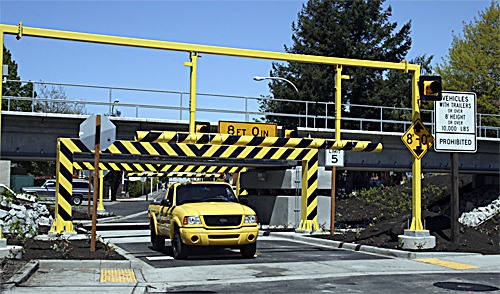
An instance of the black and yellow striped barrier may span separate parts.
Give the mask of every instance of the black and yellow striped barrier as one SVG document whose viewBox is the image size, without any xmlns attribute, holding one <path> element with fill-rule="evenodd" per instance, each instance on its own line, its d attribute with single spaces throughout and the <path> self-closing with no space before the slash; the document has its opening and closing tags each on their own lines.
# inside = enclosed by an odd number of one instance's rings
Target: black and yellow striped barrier
<svg viewBox="0 0 500 294">
<path fill-rule="evenodd" d="M 373 143 L 369 141 L 349 140 L 343 140 L 337 141 L 333 139 L 305 138 L 260 137 L 248 136 L 238 136 L 215 133 L 211 134 L 201 133 L 190 133 L 166 131 L 137 131 L 134 137 L 135 141 L 145 142 L 182 143 L 204 144 L 225 145 L 248 146 L 282 147 L 297 148 L 328 149 L 352 151 L 379 152 L 382 150 L 382 143 Z"/>
<path fill-rule="evenodd" d="M 126 171 L 135 171 L 133 170 L 163 172 L 158 164 L 122 163 L 126 157 L 130 160 L 141 161 L 140 155 L 167 158 L 177 157 L 184 158 L 188 161 L 194 158 L 201 159 L 244 159 L 272 161 L 277 160 L 293 160 L 302 162 L 302 218 L 299 230 L 312 231 L 318 229 L 317 216 L 317 179 L 318 149 L 303 148 L 224 145 L 191 144 L 170 142 L 169 143 L 155 142 L 116 141 L 102 154 L 121 155 L 117 157 L 109 157 L 104 165 L 116 170 L 122 168 Z M 88 155 L 92 155 L 91 151 L 86 148 L 79 139 L 59 138 L 58 143 L 58 149 L 56 166 L 57 170 L 56 199 L 56 213 L 55 220 L 51 229 L 51 233 L 73 232 L 71 203 L 72 185 L 71 181 L 75 164 L 74 155 L 80 153 Z M 77 164 L 79 168 L 90 168 L 91 162 Z M 200 165 L 206 164 L 206 162 L 200 162 Z"/>
<path fill-rule="evenodd" d="M 125 176 L 130 177 L 160 177 L 165 175 L 170 178 L 172 177 L 181 178 L 216 178 L 220 176 L 220 174 L 218 173 L 200 173 L 182 172 L 160 173 L 151 173 L 145 172 L 147 173 L 129 173 Z"/>
<path fill-rule="evenodd" d="M 146 172 L 145 172 L 131 172 L 133 173 L 128 173 L 124 176 L 127 177 L 161 177 L 165 175 L 165 173 Z"/>
<path fill-rule="evenodd" d="M 221 174 L 217 173 L 168 173 L 167 175 L 168 177 L 183 178 L 199 178 L 210 179 L 219 178 Z"/>
<path fill-rule="evenodd" d="M 168 173 L 169 172 L 186 172 L 209 173 L 218 173 L 222 172 L 229 173 L 245 172 L 248 168 L 239 166 L 235 167 L 229 166 L 205 166 L 174 164 L 149 164 L 133 163 L 135 164 L 127 163 L 109 163 L 99 162 L 99 170 L 132 172 Z M 77 170 L 94 170 L 93 162 L 73 162 L 73 167 Z"/>
</svg>

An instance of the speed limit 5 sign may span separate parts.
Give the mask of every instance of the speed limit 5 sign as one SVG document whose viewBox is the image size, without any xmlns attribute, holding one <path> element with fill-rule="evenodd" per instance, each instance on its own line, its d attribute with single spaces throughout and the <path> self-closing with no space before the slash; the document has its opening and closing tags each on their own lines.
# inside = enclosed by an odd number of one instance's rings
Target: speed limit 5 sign
<svg viewBox="0 0 500 294">
<path fill-rule="evenodd" d="M 342 150 L 332 150 L 329 149 L 325 150 L 325 166 L 328 167 L 336 166 L 343 167 L 344 165 L 344 151 Z"/>
</svg>

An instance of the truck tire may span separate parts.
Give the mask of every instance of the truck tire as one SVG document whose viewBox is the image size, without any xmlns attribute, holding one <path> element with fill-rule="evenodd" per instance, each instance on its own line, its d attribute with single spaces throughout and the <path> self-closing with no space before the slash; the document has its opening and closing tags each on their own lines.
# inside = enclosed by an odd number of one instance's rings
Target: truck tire
<svg viewBox="0 0 500 294">
<path fill-rule="evenodd" d="M 153 249 L 157 251 L 161 251 L 164 249 L 165 245 L 165 238 L 166 237 L 157 235 L 154 228 L 154 224 L 151 223 L 151 241 Z"/>
<path fill-rule="evenodd" d="M 83 197 L 80 195 L 76 195 L 72 197 L 72 204 L 76 206 L 81 205 L 83 200 Z"/>
<path fill-rule="evenodd" d="M 253 243 L 241 246 L 240 251 L 241 254 L 243 258 L 254 258 L 254 257 L 256 253 L 256 242 Z"/>
<path fill-rule="evenodd" d="M 186 259 L 189 253 L 189 246 L 183 243 L 183 242 L 178 229 L 176 229 L 174 233 L 174 237 L 172 241 L 172 250 L 174 259 L 183 260 L 181 259 Z"/>
</svg>

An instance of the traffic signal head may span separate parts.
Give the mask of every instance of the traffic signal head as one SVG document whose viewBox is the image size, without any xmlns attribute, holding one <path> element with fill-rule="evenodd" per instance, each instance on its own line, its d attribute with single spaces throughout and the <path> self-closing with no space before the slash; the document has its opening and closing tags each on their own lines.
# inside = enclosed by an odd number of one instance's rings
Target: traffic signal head
<svg viewBox="0 0 500 294">
<path fill-rule="evenodd" d="M 420 76 L 418 83 L 420 98 L 422 100 L 438 101 L 442 100 L 442 84 L 440 76 Z"/>
<path fill-rule="evenodd" d="M 195 132 L 198 133 L 209 133 L 210 131 L 210 123 L 208 122 L 195 122 Z"/>
</svg>

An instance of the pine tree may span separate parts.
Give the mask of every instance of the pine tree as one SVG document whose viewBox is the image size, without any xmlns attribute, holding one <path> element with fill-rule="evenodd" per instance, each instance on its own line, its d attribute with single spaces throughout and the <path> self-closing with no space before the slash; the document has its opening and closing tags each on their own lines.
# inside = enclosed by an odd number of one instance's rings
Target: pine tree
<svg viewBox="0 0 500 294">
<path fill-rule="evenodd" d="M 302 8 L 298 15 L 297 23 L 292 23 L 292 36 L 293 44 L 290 48 L 285 46 L 286 52 L 290 53 L 382 61 L 399 62 L 403 60 L 411 46 L 410 30 L 411 22 L 405 24 L 397 31 L 397 23 L 388 20 L 392 13 L 391 6 L 384 10 L 382 6 L 384 0 L 329 1 L 325 0 L 309 0 Z M 287 78 L 297 85 L 299 93 L 289 86 L 274 79 L 269 85 L 271 94 L 274 98 L 310 101 L 307 109 L 300 103 L 285 103 L 269 99 L 261 101 L 260 110 L 267 114 L 266 119 L 288 126 L 303 126 L 306 121 L 269 114 L 273 113 L 314 114 L 320 117 L 325 115 L 325 106 L 316 102 L 329 102 L 328 115 L 334 116 L 334 106 L 335 86 L 334 81 L 336 68 L 332 66 L 291 62 L 289 63 L 273 63 L 271 76 Z M 351 76 L 351 80 L 344 80 L 342 84 L 343 93 L 342 97 L 343 103 L 348 101 L 352 104 L 393 105 L 394 97 L 384 97 L 376 93 L 383 85 L 384 71 L 364 68 L 343 67 L 343 73 Z M 350 112 L 356 112 L 364 118 L 375 114 L 352 106 Z M 317 119 L 315 127 L 324 127 L 324 119 Z M 315 122 L 307 122 L 310 127 Z M 329 121 L 328 127 L 334 126 Z"/>
<path fill-rule="evenodd" d="M 36 97 L 36 95 L 33 91 L 33 84 L 31 83 L 24 84 L 24 85 L 19 82 L 7 82 L 2 84 L 2 96 L 21 97 L 32 97 L 34 93 Z M 4 45 L 3 50 L 3 62 L 8 65 L 8 71 L 7 80 L 20 80 L 20 76 L 18 74 L 18 66 L 16 62 L 12 59 L 12 54 Z M 10 99 L 10 110 L 17 111 L 31 111 L 32 101 L 14 100 Z M 7 110 L 9 101 L 6 99 L 2 99 L 2 110 Z"/>
</svg>

